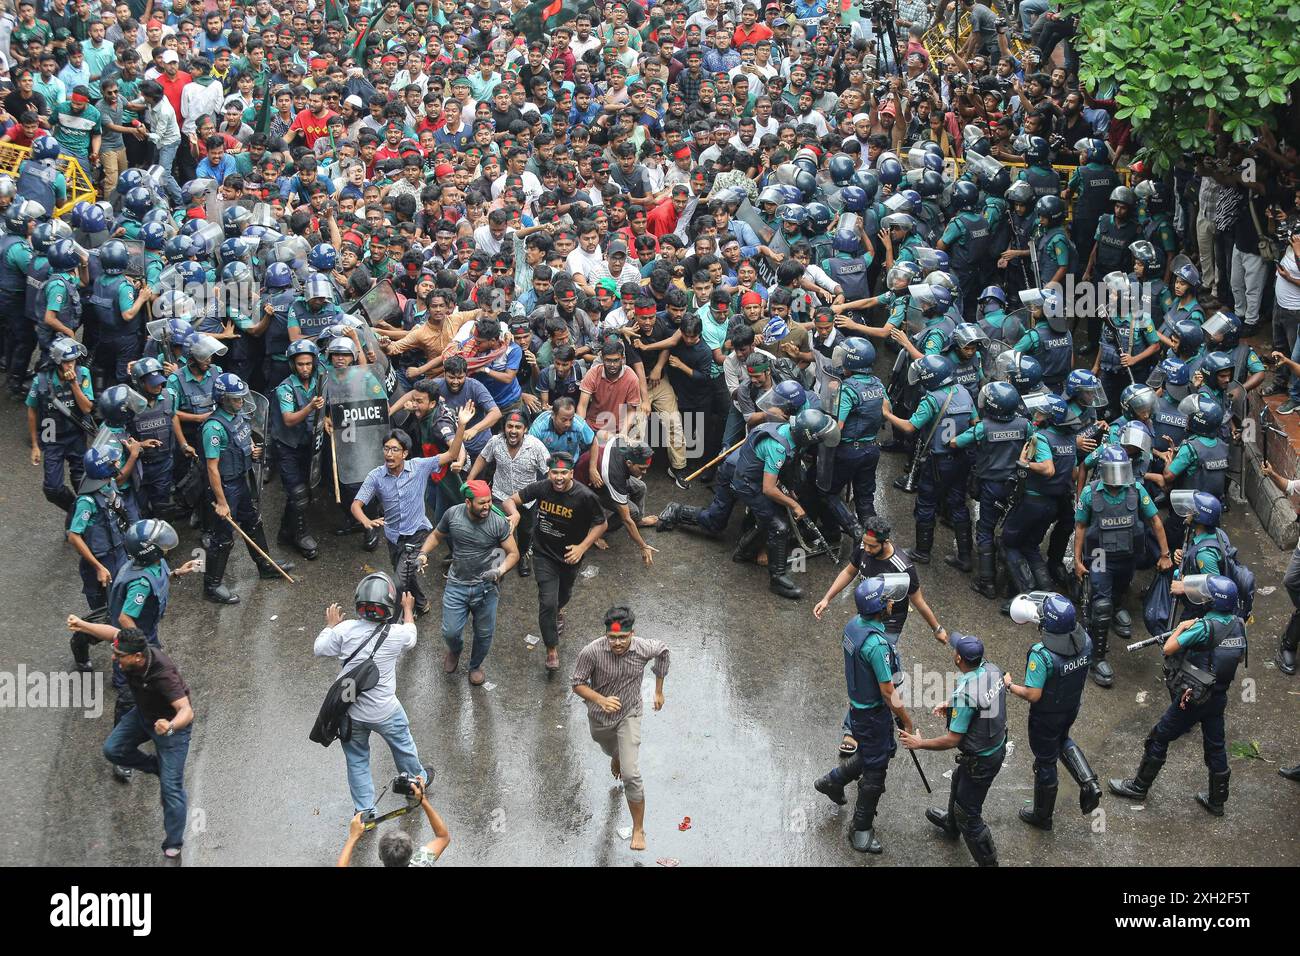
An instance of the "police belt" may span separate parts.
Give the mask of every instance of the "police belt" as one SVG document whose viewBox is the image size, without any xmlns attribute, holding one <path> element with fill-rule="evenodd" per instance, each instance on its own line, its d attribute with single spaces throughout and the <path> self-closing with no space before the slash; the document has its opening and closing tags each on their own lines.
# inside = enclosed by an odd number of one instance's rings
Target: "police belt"
<svg viewBox="0 0 1300 956">
<path fill-rule="evenodd" d="M 871 436 L 858 439 L 840 439 L 839 446 L 847 446 L 858 447 L 869 444 L 874 444 L 877 440 L 875 436 Z"/>
<path fill-rule="evenodd" d="M 1005 749 L 1006 741 L 1005 735 L 997 745 L 997 749 L 993 753 L 982 755 L 972 754 L 968 754 L 958 751 L 955 757 L 955 762 L 960 766 L 971 766 L 982 760 L 987 760 L 992 759 L 997 756 L 997 750 Z"/>
</svg>

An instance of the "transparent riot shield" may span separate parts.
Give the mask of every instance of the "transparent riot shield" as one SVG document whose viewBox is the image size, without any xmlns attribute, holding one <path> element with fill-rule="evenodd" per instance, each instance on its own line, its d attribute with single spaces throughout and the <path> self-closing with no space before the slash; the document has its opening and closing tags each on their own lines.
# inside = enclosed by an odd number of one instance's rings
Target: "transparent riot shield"
<svg viewBox="0 0 1300 956">
<path fill-rule="evenodd" d="M 374 285 L 362 296 L 344 307 L 345 313 L 361 316 L 371 327 L 385 322 L 396 327 L 401 325 L 402 309 L 399 299 L 389 280 L 385 280 Z"/>
<path fill-rule="evenodd" d="M 250 419 L 254 445 L 262 448 L 260 459 L 254 462 L 252 477 L 255 494 L 260 503 L 262 489 L 269 464 L 268 448 L 270 439 L 269 425 L 270 421 L 270 404 L 267 398 L 259 393 L 250 391 L 246 397 L 241 412 Z"/>
<path fill-rule="evenodd" d="M 983 366 L 986 378 L 996 378 L 997 357 L 1003 353 L 1012 350 L 1029 326 L 1029 309 L 1018 309 L 1004 316 L 1000 334 L 989 329 L 990 340 L 985 349 Z"/>
<path fill-rule="evenodd" d="M 750 226 L 761 241 L 766 244 L 772 238 L 774 231 L 762 218 L 757 209 L 745 198 L 740 204 L 735 215 L 740 220 Z"/>
</svg>

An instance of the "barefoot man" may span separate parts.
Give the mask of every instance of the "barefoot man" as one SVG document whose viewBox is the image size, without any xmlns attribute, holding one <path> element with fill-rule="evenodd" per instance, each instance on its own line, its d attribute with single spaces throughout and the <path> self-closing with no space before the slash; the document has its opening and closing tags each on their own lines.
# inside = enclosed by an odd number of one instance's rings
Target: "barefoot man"
<svg viewBox="0 0 1300 956">
<path fill-rule="evenodd" d="M 625 794 L 633 824 L 631 850 L 644 850 L 646 846 L 644 827 L 645 800 L 639 762 L 642 710 L 641 689 L 643 670 L 653 661 L 652 671 L 656 678 L 654 708 L 657 712 L 664 704 L 663 683 L 669 668 L 669 651 L 665 642 L 636 637 L 634 633 L 635 615 L 626 607 L 612 607 L 605 616 L 606 637 L 591 641 L 579 654 L 572 677 L 573 691 L 587 702 L 591 736 L 610 758 L 613 777 L 624 781 Z"/>
</svg>

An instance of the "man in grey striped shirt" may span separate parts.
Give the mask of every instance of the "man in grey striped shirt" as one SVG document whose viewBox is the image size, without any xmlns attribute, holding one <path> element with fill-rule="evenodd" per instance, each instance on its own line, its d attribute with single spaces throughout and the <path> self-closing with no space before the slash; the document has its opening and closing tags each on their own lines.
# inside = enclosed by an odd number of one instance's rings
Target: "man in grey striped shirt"
<svg viewBox="0 0 1300 956">
<path fill-rule="evenodd" d="M 633 827 L 630 849 L 643 851 L 646 846 L 644 830 L 645 796 L 639 765 L 640 727 L 642 714 L 641 683 L 645 667 L 653 661 L 652 671 L 656 679 L 654 710 L 661 710 L 664 702 L 663 683 L 669 668 L 669 651 L 665 642 L 636 637 L 634 633 L 635 616 L 629 608 L 612 607 L 605 615 L 606 636 L 591 642 L 579 653 L 571 681 L 575 693 L 587 703 L 591 737 L 611 759 L 611 772 L 616 779 L 622 778 Z"/>
</svg>

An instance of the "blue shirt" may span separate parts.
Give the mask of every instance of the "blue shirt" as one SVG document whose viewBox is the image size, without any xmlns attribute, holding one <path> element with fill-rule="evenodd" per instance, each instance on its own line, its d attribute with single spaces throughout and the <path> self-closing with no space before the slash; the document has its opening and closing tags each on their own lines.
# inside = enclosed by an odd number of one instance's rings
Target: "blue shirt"
<svg viewBox="0 0 1300 956">
<path fill-rule="evenodd" d="M 522 349 L 511 341 L 505 354 L 487 366 L 485 371 L 474 374 L 474 380 L 480 382 L 487 390 L 498 407 L 507 407 L 520 400 L 522 389 L 517 376 L 509 382 L 502 382 L 486 374 L 486 370 L 500 372 L 513 371 L 517 373 L 521 365 L 523 354 Z"/>
<path fill-rule="evenodd" d="M 386 465 L 378 466 L 367 475 L 356 495 L 356 499 L 368 505 L 378 493 L 384 509 L 384 533 L 389 542 L 396 543 L 400 536 L 431 529 L 432 525 L 425 511 L 425 489 L 432 473 L 438 469 L 441 459 L 435 457 L 407 459 L 397 476 L 390 474 Z"/>
<path fill-rule="evenodd" d="M 214 166 L 207 156 L 196 164 L 195 178 L 207 178 L 214 179 L 219 185 L 223 183 L 225 178 L 237 172 L 236 161 L 229 153 L 223 153 L 221 162 Z"/>
<path fill-rule="evenodd" d="M 457 414 L 466 402 L 472 400 L 475 404 L 475 415 L 467 425 L 467 429 L 477 425 L 493 409 L 497 406 L 488 389 L 480 382 L 472 378 L 467 378 L 459 392 L 452 393 L 444 378 L 439 378 L 434 381 L 438 395 L 442 397 L 451 411 Z M 485 430 L 465 441 L 464 445 L 471 457 L 476 457 L 491 437 L 490 432 Z"/>
<path fill-rule="evenodd" d="M 541 440 L 550 453 L 563 451 L 571 455 L 575 461 L 589 448 L 594 440 L 595 433 L 584 419 L 575 415 L 570 428 L 562 434 L 556 433 L 552 427 L 552 412 L 548 410 L 540 415 L 532 424 L 529 433 Z"/>
</svg>

